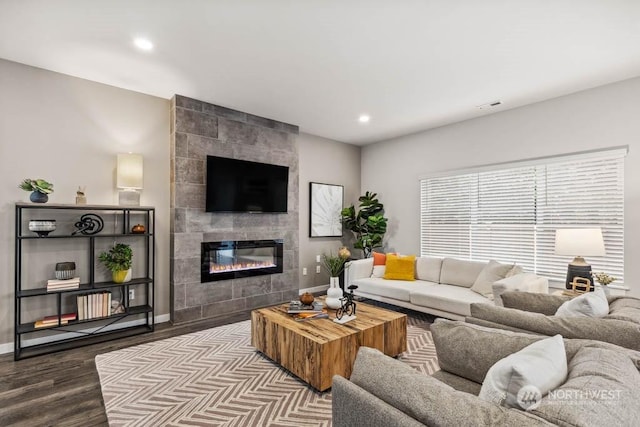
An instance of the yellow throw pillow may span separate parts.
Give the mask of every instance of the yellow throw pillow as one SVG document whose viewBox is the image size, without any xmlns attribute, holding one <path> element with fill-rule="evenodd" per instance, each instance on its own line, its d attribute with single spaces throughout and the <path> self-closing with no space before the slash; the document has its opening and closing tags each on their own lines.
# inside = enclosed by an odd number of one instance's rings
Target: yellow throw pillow
<svg viewBox="0 0 640 427">
<path fill-rule="evenodd" d="M 416 257 L 414 255 L 408 256 L 400 256 L 391 254 L 387 254 L 385 274 L 382 278 L 386 279 L 398 280 L 415 281 L 415 261 Z"/>
</svg>

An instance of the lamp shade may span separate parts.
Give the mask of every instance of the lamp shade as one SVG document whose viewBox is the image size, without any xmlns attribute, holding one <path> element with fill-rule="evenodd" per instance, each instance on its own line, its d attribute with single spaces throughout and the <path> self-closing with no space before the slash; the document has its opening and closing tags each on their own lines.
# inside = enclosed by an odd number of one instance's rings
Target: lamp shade
<svg viewBox="0 0 640 427">
<path fill-rule="evenodd" d="M 117 154 L 117 187 L 125 189 L 143 189 L 143 158 L 141 154 L 135 154 L 130 153 L 126 154 Z"/>
<path fill-rule="evenodd" d="M 580 229 L 557 229 L 555 237 L 555 254 L 559 255 L 582 256 L 601 256 L 605 255 L 605 248 L 601 228 L 582 228 Z"/>
</svg>

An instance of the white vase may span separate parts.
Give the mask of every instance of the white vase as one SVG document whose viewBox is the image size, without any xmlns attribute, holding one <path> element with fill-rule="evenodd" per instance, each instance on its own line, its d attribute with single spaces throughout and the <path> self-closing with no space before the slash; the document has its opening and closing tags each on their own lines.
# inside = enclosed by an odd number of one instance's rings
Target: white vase
<svg viewBox="0 0 640 427">
<path fill-rule="evenodd" d="M 327 296 L 325 301 L 328 307 L 332 309 L 336 309 L 341 307 L 341 302 L 340 300 L 343 296 L 343 292 L 339 284 L 339 277 L 330 277 L 330 286 L 327 292 Z"/>
</svg>

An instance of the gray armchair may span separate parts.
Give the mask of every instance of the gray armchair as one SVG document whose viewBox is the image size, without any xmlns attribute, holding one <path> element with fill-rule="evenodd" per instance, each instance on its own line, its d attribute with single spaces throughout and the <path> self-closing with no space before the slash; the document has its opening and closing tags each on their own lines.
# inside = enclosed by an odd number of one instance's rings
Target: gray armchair
<svg viewBox="0 0 640 427">
<path fill-rule="evenodd" d="M 602 318 L 574 317 L 558 317 L 554 315 L 561 304 L 567 301 L 570 297 L 523 292 L 507 292 L 502 295 L 504 307 L 493 306 L 486 304 L 471 304 L 471 316 L 466 318 L 466 322 L 488 327 L 520 332 L 524 332 L 548 336 L 559 334 L 565 338 L 576 339 L 587 339 L 601 341 L 610 343 L 634 350 L 640 350 L 640 299 L 620 296 L 609 297 L 609 314 Z"/>
</svg>

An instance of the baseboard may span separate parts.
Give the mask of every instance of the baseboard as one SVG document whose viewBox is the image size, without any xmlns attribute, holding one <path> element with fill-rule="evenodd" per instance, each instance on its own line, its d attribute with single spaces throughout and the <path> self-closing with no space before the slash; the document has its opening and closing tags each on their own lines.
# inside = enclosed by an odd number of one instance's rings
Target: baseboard
<svg viewBox="0 0 640 427">
<path fill-rule="evenodd" d="M 329 284 L 325 284 L 327 285 L 323 285 L 309 288 L 299 289 L 299 294 L 302 294 L 306 292 L 310 293 L 321 292 L 326 290 L 329 288 Z"/>
<path fill-rule="evenodd" d="M 57 341 L 58 339 L 76 336 L 76 334 L 71 333 L 56 335 L 57 339 L 53 339 L 50 337 L 46 337 L 36 338 L 24 341 L 24 345 L 34 345 Z M 133 326 L 145 323 L 143 319 L 120 323 L 105 328 L 102 330 L 111 330 L 120 329 L 123 327 Z M 0 344 L 0 354 L 10 353 L 14 351 L 14 342 Z M 170 319 L 170 314 L 163 314 L 161 315 L 155 316 L 154 320 L 156 324 L 168 322 Z M 88 328 L 81 331 L 83 332 L 89 332 L 97 328 Z"/>
</svg>

